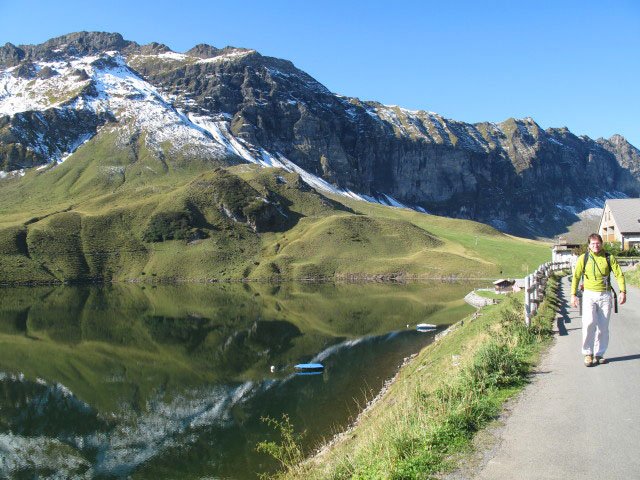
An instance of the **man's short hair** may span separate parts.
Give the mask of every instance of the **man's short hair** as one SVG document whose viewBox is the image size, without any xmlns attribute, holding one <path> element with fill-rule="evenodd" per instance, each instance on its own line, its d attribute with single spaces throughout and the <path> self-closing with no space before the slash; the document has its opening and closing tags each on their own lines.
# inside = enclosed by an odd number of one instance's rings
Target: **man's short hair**
<svg viewBox="0 0 640 480">
<path fill-rule="evenodd" d="M 586 243 L 590 243 L 592 240 L 596 240 L 596 239 L 600 241 L 600 243 L 603 243 L 603 239 L 602 238 L 599 234 L 595 233 L 592 233 L 588 238 L 588 242 Z"/>
</svg>

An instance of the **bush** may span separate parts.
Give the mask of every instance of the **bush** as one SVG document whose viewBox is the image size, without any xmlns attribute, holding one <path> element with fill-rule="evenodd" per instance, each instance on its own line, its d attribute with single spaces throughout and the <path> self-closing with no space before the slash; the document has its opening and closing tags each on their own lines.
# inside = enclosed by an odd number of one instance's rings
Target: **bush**
<svg viewBox="0 0 640 480">
<path fill-rule="evenodd" d="M 640 251 L 638 248 L 634 247 L 624 250 L 623 250 L 618 242 L 612 243 L 608 242 L 603 245 L 603 249 L 608 253 L 612 255 L 624 257 L 631 257 L 640 256 Z"/>
<path fill-rule="evenodd" d="M 625 250 L 621 251 L 618 255 L 618 256 L 625 257 L 636 257 L 640 256 L 640 250 L 636 247 L 632 247 L 632 248 Z"/>
<path fill-rule="evenodd" d="M 187 239 L 192 235 L 191 226 L 193 219 L 190 213 L 179 211 L 177 212 L 161 212 L 152 216 L 143 234 L 143 240 L 150 242 L 158 242 L 175 239 Z"/>
<path fill-rule="evenodd" d="M 603 250 L 608 253 L 617 257 L 635 257 L 640 256 L 640 249 L 633 247 L 626 250 L 623 250 L 618 242 L 613 243 L 609 242 L 605 242 L 603 245 Z M 577 248 L 573 249 L 573 253 L 579 255 L 586 253 L 587 249 L 587 244 L 583 244 Z"/>
</svg>

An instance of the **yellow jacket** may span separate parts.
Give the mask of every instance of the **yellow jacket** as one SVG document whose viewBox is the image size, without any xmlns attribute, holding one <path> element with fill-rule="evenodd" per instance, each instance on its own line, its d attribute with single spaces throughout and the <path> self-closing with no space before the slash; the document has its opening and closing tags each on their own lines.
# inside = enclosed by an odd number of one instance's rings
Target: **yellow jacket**
<svg viewBox="0 0 640 480">
<path fill-rule="evenodd" d="M 571 291 L 572 295 L 576 294 L 581 277 L 584 269 L 584 288 L 587 290 L 602 292 L 611 289 L 605 283 L 605 279 L 608 278 L 610 271 L 608 266 L 605 251 L 600 251 L 597 255 L 589 251 L 589 258 L 585 265 L 585 258 L 586 254 L 581 255 L 577 260 L 573 276 Z M 613 255 L 610 255 L 611 270 L 614 274 L 621 292 L 626 292 L 626 286 L 624 276 L 616 259 Z"/>
</svg>

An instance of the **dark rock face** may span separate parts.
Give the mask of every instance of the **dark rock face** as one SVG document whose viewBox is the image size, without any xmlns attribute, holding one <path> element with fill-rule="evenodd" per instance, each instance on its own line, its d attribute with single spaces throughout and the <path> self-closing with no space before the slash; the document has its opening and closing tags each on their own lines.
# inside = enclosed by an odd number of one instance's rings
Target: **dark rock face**
<svg viewBox="0 0 640 480">
<path fill-rule="evenodd" d="M 43 68 L 37 73 L 38 78 L 45 79 L 49 79 L 59 74 L 55 70 L 48 66 Z"/>
<path fill-rule="evenodd" d="M 0 64 L 5 66 L 10 67 L 17 65 L 22 61 L 25 55 L 24 51 L 10 43 L 6 43 L 4 47 L 0 47 Z"/>
<path fill-rule="evenodd" d="M 633 189 L 633 180 L 640 178 L 640 151 L 628 142 L 620 135 L 614 135 L 608 140 L 606 140 L 601 138 L 597 140 L 598 145 L 613 155 L 614 155 L 620 166 L 631 174 L 632 179 L 627 178 L 626 180 L 631 184 L 629 185 L 624 184 L 622 190 Z"/>
<path fill-rule="evenodd" d="M 194 47 L 185 53 L 188 55 L 196 57 L 203 59 L 216 57 L 220 54 L 220 50 L 212 46 L 205 44 L 199 44 Z"/>
<path fill-rule="evenodd" d="M 205 44 L 199 44 L 194 47 L 185 53 L 186 55 L 203 59 L 214 58 L 222 55 L 226 55 L 232 53 L 237 53 L 248 52 L 252 50 L 230 46 L 225 47 L 221 49 Z"/>
<path fill-rule="evenodd" d="M 28 61 L 23 61 L 18 67 L 18 68 L 13 71 L 13 75 L 20 78 L 27 79 L 33 79 L 36 75 L 36 69 L 34 64 Z"/>
<path fill-rule="evenodd" d="M 0 170 L 14 170 L 42 165 L 48 162 L 53 158 L 59 158 L 65 153 L 74 150 L 78 141 L 84 138 L 89 138 L 95 134 L 99 126 L 103 125 L 107 122 L 116 120 L 108 113 L 97 115 L 91 111 L 85 110 L 72 110 L 50 109 L 43 112 L 35 112 L 31 111 L 17 114 L 10 118 L 5 116 L 0 122 Z"/>
<path fill-rule="evenodd" d="M 72 74 L 76 77 L 81 81 L 87 80 L 90 78 L 86 71 L 84 70 L 78 69 Z"/>
<path fill-rule="evenodd" d="M 165 53 L 171 51 L 167 46 L 154 42 L 140 47 L 136 42 L 126 41 L 119 33 L 91 32 L 76 32 L 51 39 L 40 45 L 21 45 L 17 47 L 9 43 L 0 48 L 0 66 L 9 67 L 15 66 L 26 60 L 31 61 L 51 61 L 64 60 L 72 57 L 91 56 L 110 51 L 117 51 L 126 55 L 134 53 L 140 53 L 146 55 Z"/>
<path fill-rule="evenodd" d="M 140 48 L 140 53 L 143 55 L 155 55 L 164 53 L 171 52 L 170 48 L 163 44 L 152 42 L 152 43 L 145 45 Z"/>
<path fill-rule="evenodd" d="M 120 34 L 116 33 L 90 32 L 77 32 L 58 37 L 50 40 L 40 45 L 22 45 L 17 48 L 22 51 L 25 58 L 33 61 L 38 60 L 52 61 L 65 59 L 71 56 L 86 56 L 95 55 L 107 51 L 125 51 L 138 47 L 135 42 L 125 41 Z M 4 58 L 4 54 L 0 51 L 0 58 Z"/>
</svg>

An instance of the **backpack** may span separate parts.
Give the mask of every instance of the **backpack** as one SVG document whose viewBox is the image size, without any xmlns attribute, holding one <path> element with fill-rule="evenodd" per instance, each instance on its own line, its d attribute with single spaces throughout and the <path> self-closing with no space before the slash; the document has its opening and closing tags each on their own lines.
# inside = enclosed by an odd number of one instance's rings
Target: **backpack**
<svg viewBox="0 0 640 480">
<path fill-rule="evenodd" d="M 584 278 L 586 270 L 586 266 L 588 259 L 588 257 L 591 255 L 588 249 L 587 251 L 583 256 L 583 269 L 581 277 L 581 290 L 584 290 Z M 607 277 L 607 286 L 612 289 L 610 277 L 611 271 L 610 254 L 605 251 L 605 256 L 607 263 L 609 271 Z M 595 259 L 592 260 L 595 262 Z"/>
</svg>

